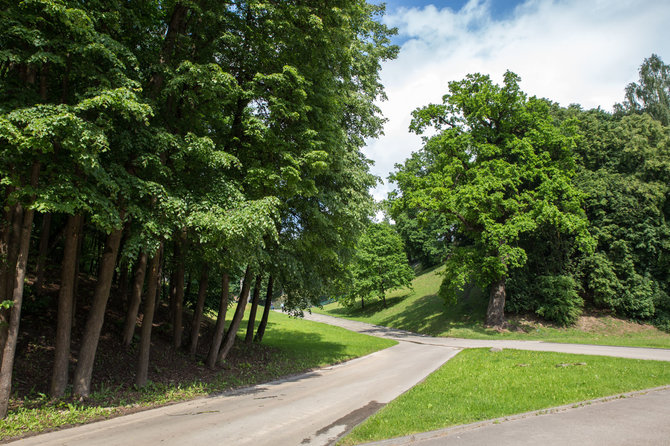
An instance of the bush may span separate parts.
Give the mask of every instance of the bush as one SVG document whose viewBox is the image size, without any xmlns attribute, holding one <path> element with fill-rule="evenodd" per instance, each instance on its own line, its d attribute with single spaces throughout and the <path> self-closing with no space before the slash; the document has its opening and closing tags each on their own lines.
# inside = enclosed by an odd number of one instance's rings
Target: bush
<svg viewBox="0 0 670 446">
<path fill-rule="evenodd" d="M 572 276 L 559 275 L 557 276 L 539 276 L 537 280 L 536 289 L 538 305 L 536 313 L 546 319 L 557 323 L 564 326 L 573 324 L 581 314 L 584 302 L 577 292 L 577 284 Z"/>
</svg>

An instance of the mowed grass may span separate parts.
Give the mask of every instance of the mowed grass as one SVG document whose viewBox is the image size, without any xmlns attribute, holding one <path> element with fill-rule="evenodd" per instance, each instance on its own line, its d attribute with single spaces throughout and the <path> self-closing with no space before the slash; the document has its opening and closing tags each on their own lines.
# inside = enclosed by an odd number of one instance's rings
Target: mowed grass
<svg viewBox="0 0 670 446">
<path fill-rule="evenodd" d="M 54 400 L 41 393 L 25 396 L 20 401 L 14 400 L 16 408 L 0 421 L 0 441 L 22 436 L 113 417 L 171 403 L 219 393 L 231 389 L 258 384 L 312 369 L 349 360 L 395 345 L 396 341 L 364 335 L 336 327 L 290 317 L 272 311 L 262 345 L 272 347 L 268 350 L 252 346 L 247 360 L 237 361 L 232 368 L 226 363 L 218 374 L 202 373 L 208 377 L 168 384 L 150 383 L 142 389 L 137 389 L 130 385 L 110 387 L 100 383 L 93 383 L 96 387 L 90 397 L 81 401 L 70 397 Z M 246 330 L 246 316 L 236 342 L 241 346 Z M 254 351 L 264 355 L 265 361 L 254 359 Z M 200 364 L 205 373 L 204 365 Z"/>
<path fill-rule="evenodd" d="M 564 405 L 606 396 L 670 384 L 670 364 L 666 362 L 554 353 L 543 353 L 513 350 L 494 352 L 484 349 L 464 350 L 431 375 L 424 381 L 393 401 L 356 428 L 338 444 L 351 445 L 427 431 Z"/>
<path fill-rule="evenodd" d="M 470 288 L 466 290 L 455 305 L 445 305 L 444 301 L 437 295 L 442 278 L 443 266 L 424 272 L 413 280 L 412 289 L 397 290 L 387 294 L 388 307 L 384 308 L 381 302 L 369 302 L 363 311 L 359 302 L 352 308 L 345 308 L 336 302 L 326 305 L 321 309 L 313 309 L 314 312 L 436 336 L 443 336 L 476 339 L 501 339 L 542 340 L 550 342 L 573 343 L 664 348 L 670 348 L 670 334 L 662 331 L 651 325 L 635 323 L 605 315 L 594 315 L 582 317 L 574 327 L 560 327 L 538 321 L 533 319 L 529 320 L 509 315 L 509 329 L 502 332 L 489 329 L 483 325 L 488 299 L 478 288 Z"/>
<path fill-rule="evenodd" d="M 282 313 L 271 311 L 269 321 L 263 341 L 264 345 L 276 348 L 281 356 L 289 360 L 297 370 L 301 370 L 329 365 L 366 355 L 397 344 L 396 341 L 361 334 L 333 326 L 288 316 Z M 240 335 L 245 336 L 247 323 L 247 311 Z"/>
</svg>

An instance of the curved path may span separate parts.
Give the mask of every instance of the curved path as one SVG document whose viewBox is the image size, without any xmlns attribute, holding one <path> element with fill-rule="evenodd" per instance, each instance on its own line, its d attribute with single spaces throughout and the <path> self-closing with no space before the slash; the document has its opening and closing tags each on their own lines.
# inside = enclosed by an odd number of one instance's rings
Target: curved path
<svg viewBox="0 0 670 446">
<path fill-rule="evenodd" d="M 305 318 L 364 333 L 399 340 L 399 345 L 345 363 L 290 378 L 229 393 L 195 400 L 20 440 L 11 444 L 51 446 L 153 444 L 186 446 L 191 445 L 323 445 L 328 444 L 382 406 L 413 386 L 439 367 L 463 348 L 493 347 L 617 356 L 630 358 L 670 360 L 670 350 L 544 343 L 533 341 L 481 341 L 430 337 L 312 313 Z"/>
<path fill-rule="evenodd" d="M 469 348 L 496 347 L 523 350 L 581 354 L 607 356 L 637 359 L 670 361 L 670 349 L 608 346 L 585 344 L 568 344 L 537 341 L 509 340 L 480 340 L 426 336 L 406 331 L 313 313 L 304 317 L 307 319 L 337 326 L 356 332 L 408 342 L 425 345 L 429 344 L 460 349 Z"/>
</svg>

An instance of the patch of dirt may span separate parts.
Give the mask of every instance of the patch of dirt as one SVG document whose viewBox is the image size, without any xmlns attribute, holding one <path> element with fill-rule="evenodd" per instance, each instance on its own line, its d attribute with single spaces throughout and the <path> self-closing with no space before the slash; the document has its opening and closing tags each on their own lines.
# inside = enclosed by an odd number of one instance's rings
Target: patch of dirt
<svg viewBox="0 0 670 446">
<path fill-rule="evenodd" d="M 255 343 L 248 345 L 238 339 L 222 367 L 211 370 L 203 365 L 209 349 L 213 328 L 212 320 L 202 326 L 196 359 L 191 359 L 184 349 L 189 347 L 190 316 L 184 315 L 184 330 L 183 349 L 175 350 L 172 346 L 167 304 L 162 302 L 156 315 L 153 330 L 148 379 L 155 384 L 176 386 L 199 382 L 216 389 L 215 393 L 232 388 L 270 380 L 277 378 L 277 370 L 291 370 L 291 365 L 275 349 Z M 13 377 L 13 396 L 10 402 L 10 411 L 22 407 L 29 408 L 47 404 L 53 361 L 58 289 L 52 289 L 40 296 L 27 296 L 22 316 Z M 76 401 L 96 406 L 115 407 L 114 414 L 121 414 L 143 410 L 137 402 L 142 400 L 143 392 L 134 388 L 135 370 L 140 328 L 136 328 L 136 336 L 130 348 L 124 347 L 121 342 L 124 319 L 124 302 L 111 295 L 95 359 L 92 380 L 92 393 L 98 393 L 97 398 Z M 76 359 L 85 325 L 89 303 L 79 301 L 77 305 L 76 324 L 73 328 L 70 363 L 70 381 L 76 367 Z M 92 296 L 95 283 L 91 280 L 85 280 L 81 284 L 80 296 Z M 74 400 L 62 399 L 63 404 Z M 269 363 L 274 370 L 268 368 Z"/>
<path fill-rule="evenodd" d="M 575 328 L 583 331 L 597 333 L 616 335 L 620 335 L 628 333 L 640 333 L 650 331 L 654 332 L 658 330 L 650 325 L 617 318 L 608 314 L 600 313 L 594 313 L 581 316 L 575 324 Z"/>
<path fill-rule="evenodd" d="M 580 316 L 575 324 L 571 328 L 586 332 L 607 335 L 620 335 L 634 333 L 655 332 L 659 331 L 651 325 L 618 318 L 605 311 L 594 311 L 592 310 Z M 548 322 L 532 314 L 520 315 L 510 314 L 507 318 L 504 331 L 524 333 L 528 333 L 545 328 L 551 328 L 560 329 L 564 327 Z"/>
</svg>

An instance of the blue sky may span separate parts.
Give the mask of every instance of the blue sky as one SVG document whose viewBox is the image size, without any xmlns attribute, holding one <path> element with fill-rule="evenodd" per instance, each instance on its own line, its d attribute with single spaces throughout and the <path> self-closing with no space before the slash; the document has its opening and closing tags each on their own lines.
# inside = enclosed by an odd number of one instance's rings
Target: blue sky
<svg viewBox="0 0 670 446">
<path fill-rule="evenodd" d="M 625 86 L 639 77 L 637 71 L 644 58 L 657 53 L 666 63 L 670 63 L 670 0 L 428 0 L 387 0 L 387 13 L 383 20 L 387 25 L 399 28 L 399 34 L 393 41 L 401 47 L 398 58 L 383 64 L 381 76 L 389 100 L 379 104 L 386 118 L 385 135 L 375 140 L 368 140 L 364 153 L 375 162 L 372 171 L 386 181 L 372 192 L 377 200 L 383 199 L 392 187 L 386 179 L 396 163 L 400 163 L 421 146 L 420 137 L 408 133 L 411 110 L 429 103 L 440 102 L 449 81 L 462 79 L 466 74 L 476 72 L 488 74 L 498 83 L 507 69 L 521 76 L 521 88 L 531 95 L 548 98 L 565 106 L 575 102 L 586 108 L 600 107 L 610 111 L 615 103 L 622 101 Z"/>
<path fill-rule="evenodd" d="M 409 0 L 374 0 L 370 3 L 377 4 L 385 3 L 387 14 L 397 14 L 400 9 L 423 8 L 430 5 L 434 6 L 438 9 L 442 9 L 447 8 L 455 12 L 459 11 L 468 4 L 468 0 L 417 0 L 413 1 Z M 522 4 L 525 0 L 499 0 L 490 2 L 490 10 L 492 18 L 496 20 L 502 20 L 508 18 L 513 12 L 517 5 Z"/>
</svg>

